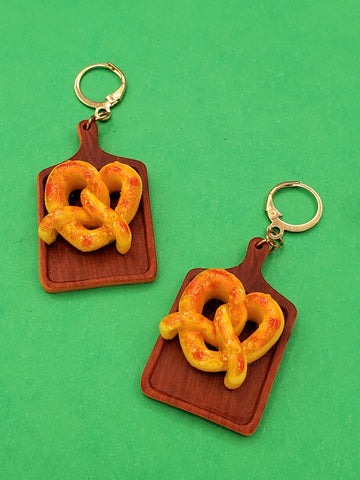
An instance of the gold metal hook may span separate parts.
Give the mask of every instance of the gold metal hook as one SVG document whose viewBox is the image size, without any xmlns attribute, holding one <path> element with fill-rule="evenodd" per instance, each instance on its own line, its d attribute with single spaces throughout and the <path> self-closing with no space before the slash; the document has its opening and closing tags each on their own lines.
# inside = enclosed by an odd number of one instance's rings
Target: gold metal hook
<svg viewBox="0 0 360 480">
<path fill-rule="evenodd" d="M 83 69 L 77 76 L 75 80 L 74 87 L 75 92 L 80 101 L 86 105 L 95 109 L 94 120 L 98 120 L 103 121 L 108 119 L 111 113 L 110 110 L 113 106 L 121 100 L 125 92 L 126 86 L 126 79 L 124 73 L 117 67 L 109 62 L 107 63 L 100 63 L 91 65 Z M 85 73 L 94 68 L 106 68 L 114 72 L 121 80 L 121 87 L 113 93 L 105 97 L 106 101 L 100 102 L 89 100 L 81 91 L 80 86 L 80 82 Z"/>
<path fill-rule="evenodd" d="M 273 245 L 276 241 L 280 241 L 285 231 L 295 232 L 299 232 L 307 230 L 313 227 L 321 218 L 323 209 L 321 198 L 315 190 L 299 181 L 293 181 L 291 182 L 283 182 L 272 188 L 268 195 L 266 206 L 266 212 L 271 222 L 270 226 L 267 229 L 266 239 Z M 318 207 L 315 216 L 309 221 L 305 223 L 297 225 L 293 225 L 280 220 L 282 214 L 274 207 L 273 196 L 277 191 L 283 188 L 287 188 L 290 187 L 298 187 L 303 188 L 311 192 L 314 196 L 316 198 Z M 279 233 L 273 229 L 278 229 Z M 282 247 L 282 240 L 281 245 Z"/>
</svg>

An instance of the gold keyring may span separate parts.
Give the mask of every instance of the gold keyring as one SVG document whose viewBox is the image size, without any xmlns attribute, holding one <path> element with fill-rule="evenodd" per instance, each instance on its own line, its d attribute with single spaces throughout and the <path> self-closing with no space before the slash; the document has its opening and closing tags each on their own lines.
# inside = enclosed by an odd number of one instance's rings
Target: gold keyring
<svg viewBox="0 0 360 480">
<path fill-rule="evenodd" d="M 307 230 L 313 227 L 321 218 L 323 209 L 321 198 L 315 190 L 299 181 L 292 182 L 283 182 L 275 186 L 269 193 L 266 205 L 266 212 L 272 224 L 267 228 L 272 230 L 269 236 L 271 240 L 279 240 L 283 235 L 284 231 L 299 232 Z M 309 221 L 305 223 L 297 225 L 294 225 L 284 222 L 278 218 L 283 215 L 274 207 L 273 198 L 274 194 L 279 190 L 288 187 L 298 187 L 303 188 L 311 192 L 314 196 L 316 198 L 318 207 L 315 216 Z M 274 232 L 273 228 L 277 228 L 279 231 L 278 233 Z"/>
<path fill-rule="evenodd" d="M 94 119 L 103 121 L 110 117 L 110 109 L 121 100 L 125 92 L 126 86 L 126 79 L 124 73 L 117 67 L 109 62 L 107 63 L 100 63 L 91 65 L 83 69 L 77 76 L 75 80 L 74 87 L 75 92 L 80 101 L 86 105 L 95 109 Z M 106 68 L 114 72 L 121 80 L 121 87 L 113 93 L 105 97 L 106 101 L 100 102 L 89 100 L 81 91 L 80 86 L 80 82 L 85 73 L 94 68 Z"/>
</svg>

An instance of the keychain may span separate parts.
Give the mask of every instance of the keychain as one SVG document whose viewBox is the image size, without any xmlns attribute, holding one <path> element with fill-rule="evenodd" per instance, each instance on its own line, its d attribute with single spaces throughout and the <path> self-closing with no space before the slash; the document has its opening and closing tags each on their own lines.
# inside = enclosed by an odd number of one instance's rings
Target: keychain
<svg viewBox="0 0 360 480">
<path fill-rule="evenodd" d="M 86 105 L 95 109 L 94 114 L 87 120 L 80 121 L 77 128 L 80 144 L 78 152 L 68 160 L 40 172 L 37 177 L 39 233 L 39 266 L 41 283 L 45 290 L 51 293 L 113 285 L 150 282 L 156 278 L 157 266 L 146 165 L 139 161 L 112 155 L 102 150 L 98 144 L 98 130 L 97 121 L 106 121 L 111 116 L 111 108 L 121 101 L 126 89 L 126 79 L 124 73 L 112 63 L 99 63 L 84 68 L 76 77 L 74 87 L 75 92 L 80 101 Z M 80 88 L 81 79 L 86 73 L 95 68 L 107 68 L 120 78 L 121 84 L 117 91 L 105 97 L 105 101 L 99 102 L 93 101 L 84 96 Z"/>
<path fill-rule="evenodd" d="M 270 252 L 283 246 L 283 235 L 285 231 L 300 232 L 311 228 L 319 221 L 322 214 L 322 200 L 312 188 L 300 182 L 284 182 L 275 186 L 269 193 L 266 205 L 266 211 L 271 223 L 267 228 L 265 238 L 254 238 L 249 243 L 246 256 L 241 265 L 228 269 L 194 269 L 188 272 L 170 312 L 160 323 L 160 335 L 144 370 L 141 383 L 143 392 L 150 397 L 198 415 L 244 435 L 251 435 L 258 426 L 297 315 L 296 307 L 271 287 L 264 279 L 261 272 L 262 263 Z M 317 212 L 311 221 L 300 225 L 287 224 L 279 218 L 283 215 L 274 207 L 273 196 L 279 190 L 288 187 L 299 187 L 308 190 L 315 196 L 317 203 Z"/>
</svg>

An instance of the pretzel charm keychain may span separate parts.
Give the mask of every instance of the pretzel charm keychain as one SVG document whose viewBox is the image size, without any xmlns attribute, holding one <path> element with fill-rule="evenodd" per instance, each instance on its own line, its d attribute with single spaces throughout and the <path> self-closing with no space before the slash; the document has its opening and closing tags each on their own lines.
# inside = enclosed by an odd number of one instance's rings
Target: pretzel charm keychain
<svg viewBox="0 0 360 480">
<path fill-rule="evenodd" d="M 319 221 L 322 214 L 322 200 L 312 188 L 300 182 L 284 182 L 275 186 L 269 193 L 266 205 L 266 211 L 271 223 L 267 228 L 265 238 L 254 238 L 249 243 L 246 257 L 240 265 L 229 269 L 194 269 L 188 272 L 171 310 L 160 322 L 160 334 L 143 373 L 141 384 L 144 393 L 153 398 L 198 415 L 244 435 L 252 435 L 259 423 L 297 315 L 295 306 L 271 287 L 262 276 L 261 267 L 268 253 L 283 246 L 283 235 L 285 231 L 300 232 L 311 228 Z M 283 215 L 274 207 L 273 196 L 278 190 L 289 187 L 305 188 L 315 196 L 317 203 L 317 211 L 313 219 L 304 224 L 296 225 L 285 223 L 279 218 Z"/>
<path fill-rule="evenodd" d="M 112 63 L 99 63 L 84 68 L 76 77 L 74 87 L 75 92 L 80 101 L 86 105 L 95 109 L 94 114 L 87 120 L 80 121 L 77 128 L 80 144 L 78 152 L 68 160 L 40 172 L 37 179 L 38 199 L 40 280 L 45 290 L 52 293 L 111 285 L 150 282 L 156 278 L 157 266 L 146 165 L 139 161 L 112 155 L 102 150 L 98 144 L 98 132 L 97 121 L 107 121 L 111 114 L 111 108 L 122 100 L 126 87 L 126 79 L 124 73 Z M 83 94 L 80 88 L 80 82 L 84 75 L 94 68 L 107 68 L 121 79 L 121 86 L 113 93 L 106 96 L 103 102 L 92 101 Z"/>
</svg>

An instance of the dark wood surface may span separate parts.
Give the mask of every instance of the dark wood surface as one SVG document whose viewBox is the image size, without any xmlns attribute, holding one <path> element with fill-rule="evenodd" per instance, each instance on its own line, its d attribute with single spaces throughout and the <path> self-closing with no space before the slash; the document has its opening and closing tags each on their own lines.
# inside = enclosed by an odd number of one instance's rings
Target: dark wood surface
<svg viewBox="0 0 360 480">
<path fill-rule="evenodd" d="M 41 284 L 46 291 L 52 293 L 114 285 L 151 282 L 156 278 L 157 270 L 157 265 L 153 227 L 150 202 L 147 171 L 145 166 L 142 162 L 112 155 L 103 151 L 98 144 L 98 127 L 94 121 L 89 130 L 85 129 L 87 119 L 78 124 L 78 133 L 80 140 L 80 147 L 78 152 L 68 160 L 82 160 L 90 163 L 99 169 L 109 163 L 116 161 L 127 164 L 136 170 L 142 179 L 143 187 L 142 199 L 137 214 L 129 226 L 132 233 L 132 244 L 128 253 L 122 255 L 117 251 L 114 243 L 96 251 L 84 253 L 78 250 L 68 243 L 59 235 L 53 244 L 48 245 L 39 238 L 39 267 Z M 38 219 L 39 223 L 47 213 L 44 202 L 44 191 L 47 178 L 56 164 L 40 172 L 37 178 L 38 200 Z"/>
<path fill-rule="evenodd" d="M 285 319 L 285 325 L 283 333 L 278 341 L 266 355 L 248 366 L 247 376 L 241 387 L 235 390 L 228 390 L 224 385 L 224 373 L 208 373 L 197 370 L 188 363 L 183 354 L 177 336 L 172 341 L 166 341 L 160 335 L 157 341 L 143 373 L 141 384 L 143 392 L 148 396 L 205 418 L 244 435 L 251 435 L 256 429 L 259 423 L 296 318 L 297 312 L 295 306 L 271 287 L 264 279 L 261 273 L 261 267 L 269 251 L 267 244 L 257 249 L 255 245 L 261 239 L 255 238 L 250 241 L 245 259 L 241 264 L 227 270 L 239 278 L 243 284 L 247 293 L 256 291 L 270 294 L 278 303 L 283 311 Z M 189 270 L 170 312 L 178 311 L 178 303 L 183 291 L 190 281 L 199 273 L 205 269 L 197 269 Z"/>
</svg>

